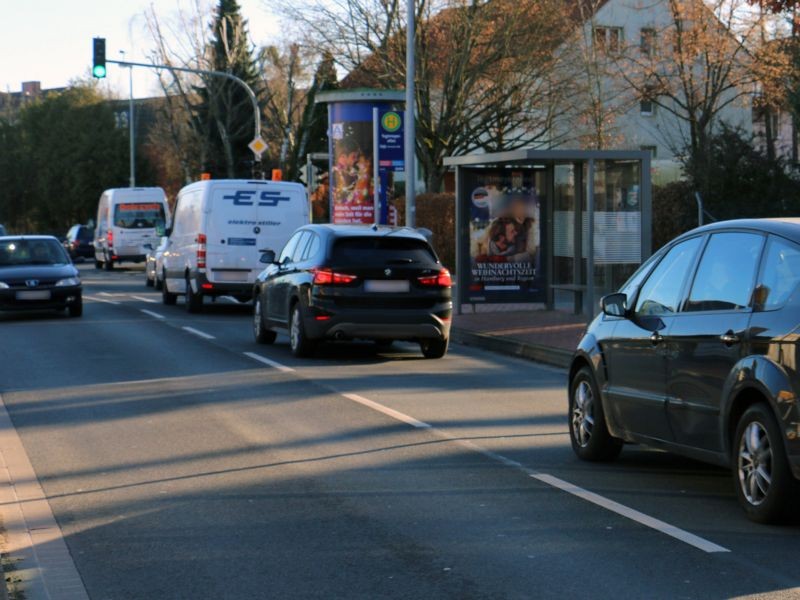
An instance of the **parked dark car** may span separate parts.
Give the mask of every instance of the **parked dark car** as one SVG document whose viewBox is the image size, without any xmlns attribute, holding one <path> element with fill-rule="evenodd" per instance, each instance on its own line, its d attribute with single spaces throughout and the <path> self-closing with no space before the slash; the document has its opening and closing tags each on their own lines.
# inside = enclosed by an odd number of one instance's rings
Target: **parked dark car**
<svg viewBox="0 0 800 600">
<path fill-rule="evenodd" d="M 41 310 L 46 309 L 67 310 L 70 316 L 79 318 L 82 314 L 82 287 L 78 272 L 63 247 L 56 238 L 49 236 L 0 236 L 0 310 Z"/>
<path fill-rule="evenodd" d="M 94 231 L 87 225 L 73 225 L 67 233 L 63 244 L 72 259 L 80 258 L 89 259 L 94 259 L 95 254 L 94 239 Z"/>
<path fill-rule="evenodd" d="M 261 261 L 270 265 L 257 277 L 254 292 L 254 335 L 259 343 L 272 343 L 276 338 L 275 328 L 288 328 L 292 352 L 298 356 L 309 355 L 320 340 L 338 340 L 367 339 L 388 346 L 395 340 L 418 341 L 425 358 L 439 358 L 445 355 L 448 345 L 452 310 L 450 273 L 441 264 L 426 238 L 415 229 L 354 226 L 310 225 L 297 229 L 276 260 L 273 250 L 263 252 Z"/>
<path fill-rule="evenodd" d="M 800 304 L 800 219 L 776 220 L 742 220 L 717 223 L 688 232 L 667 245 L 646 262 L 618 292 L 602 299 L 602 313 L 591 323 L 579 346 L 569 373 L 569 419 L 572 448 L 584 460 L 609 460 L 616 457 L 626 441 L 664 448 L 686 456 L 732 468 L 737 496 L 747 515 L 756 522 L 782 521 L 800 494 Z"/>
</svg>

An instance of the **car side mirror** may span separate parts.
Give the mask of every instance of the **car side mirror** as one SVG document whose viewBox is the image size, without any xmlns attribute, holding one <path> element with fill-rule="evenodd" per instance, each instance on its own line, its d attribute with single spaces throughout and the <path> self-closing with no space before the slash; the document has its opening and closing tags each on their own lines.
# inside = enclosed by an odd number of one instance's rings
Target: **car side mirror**
<svg viewBox="0 0 800 600">
<path fill-rule="evenodd" d="M 274 264 L 276 260 L 276 256 L 274 251 L 270 249 L 261 250 L 260 263 L 265 264 Z"/>
<path fill-rule="evenodd" d="M 627 295 L 623 293 L 615 293 L 606 296 L 601 299 L 601 305 L 603 313 L 608 316 L 619 317 L 626 317 L 628 313 L 627 300 Z"/>
</svg>

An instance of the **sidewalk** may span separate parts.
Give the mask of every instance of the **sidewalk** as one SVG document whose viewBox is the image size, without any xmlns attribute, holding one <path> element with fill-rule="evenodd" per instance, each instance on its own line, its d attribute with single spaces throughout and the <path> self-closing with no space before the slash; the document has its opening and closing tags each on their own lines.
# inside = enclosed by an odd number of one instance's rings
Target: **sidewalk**
<svg viewBox="0 0 800 600">
<path fill-rule="evenodd" d="M 521 357 L 561 367 L 567 367 L 587 324 L 584 317 L 560 311 L 534 310 L 529 306 L 508 304 L 504 305 L 477 305 L 474 314 L 470 305 L 463 306 L 464 314 L 454 315 L 451 337 L 454 341 L 492 351 Z"/>
</svg>

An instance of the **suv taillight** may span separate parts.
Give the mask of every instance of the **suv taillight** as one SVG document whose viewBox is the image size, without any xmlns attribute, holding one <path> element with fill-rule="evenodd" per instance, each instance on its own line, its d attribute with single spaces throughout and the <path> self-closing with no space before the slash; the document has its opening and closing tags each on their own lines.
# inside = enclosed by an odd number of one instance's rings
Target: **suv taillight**
<svg viewBox="0 0 800 600">
<path fill-rule="evenodd" d="M 313 284 L 318 285 L 345 285 L 354 282 L 358 276 L 334 272 L 329 268 L 316 268 L 311 271 L 314 275 Z"/>
<path fill-rule="evenodd" d="M 419 283 L 424 286 L 433 287 L 451 287 L 452 283 L 451 275 L 447 269 L 442 269 L 437 275 L 423 276 L 418 278 Z"/>
<path fill-rule="evenodd" d="M 206 268 L 206 250 L 207 238 L 205 234 L 199 234 L 197 238 L 197 268 Z"/>
</svg>

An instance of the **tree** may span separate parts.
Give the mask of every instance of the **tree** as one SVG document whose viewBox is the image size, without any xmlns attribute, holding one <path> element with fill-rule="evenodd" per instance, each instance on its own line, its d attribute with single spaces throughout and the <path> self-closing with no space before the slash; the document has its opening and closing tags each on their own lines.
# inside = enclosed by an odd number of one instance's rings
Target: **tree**
<svg viewBox="0 0 800 600">
<path fill-rule="evenodd" d="M 667 19 L 654 30 L 653 50 L 645 52 L 639 44 L 626 48 L 617 61 L 619 73 L 637 94 L 673 116 L 686 127 L 681 139 L 667 140 L 678 154 L 684 145 L 690 159 L 687 164 L 698 172 L 688 174 L 693 180 L 702 181 L 701 172 L 709 167 L 709 145 L 711 136 L 720 124 L 720 117 L 724 110 L 735 105 L 746 105 L 758 81 L 758 68 L 752 52 L 760 47 L 760 15 L 745 9 L 744 0 L 657 0 L 665 9 Z M 710 190 L 702 189 L 704 196 Z"/>
<path fill-rule="evenodd" d="M 417 69 L 416 74 L 417 153 L 429 192 L 441 190 L 445 170 L 442 158 L 481 149 L 489 151 L 508 150 L 534 144 L 552 144 L 553 112 L 559 105 L 557 98 L 564 88 L 554 79 L 555 47 L 565 38 L 565 22 L 560 16 L 564 6 L 562 0 L 496 0 L 492 2 L 473 0 L 417 0 L 415 13 Z M 307 28 L 306 43 L 333 56 L 337 64 L 350 73 L 342 87 L 403 88 L 405 80 L 405 6 L 398 0 L 315 0 L 290 3 L 286 10 L 288 17 Z"/>
<path fill-rule="evenodd" d="M 199 127 L 206 135 L 207 153 L 205 159 L 205 169 L 218 176 L 222 174 L 229 178 L 251 176 L 251 155 L 247 145 L 254 135 L 254 118 L 252 104 L 246 92 L 237 82 L 215 76 L 202 76 L 203 84 L 197 88 L 201 103 L 194 107 L 194 119 L 202 123 Z M 236 76 L 250 86 L 258 97 L 262 94 L 261 82 L 247 30 L 247 23 L 242 16 L 237 0 L 219 0 L 211 28 L 212 34 L 210 43 L 206 49 L 210 70 L 226 72 Z"/>
<path fill-rule="evenodd" d="M 80 83 L 59 94 L 51 95 L 23 109 L 18 122 L 12 125 L 0 124 L 0 168 L 4 192 L 0 198 L 0 213 L 7 215 L 7 223 L 16 229 L 62 233 L 74 223 L 85 223 L 94 216 L 98 199 L 105 188 L 126 186 L 128 178 L 128 149 L 127 130 L 117 128 L 111 106 L 93 87 Z M 2 165 L 6 160 L 14 160 L 14 165 Z"/>
</svg>

